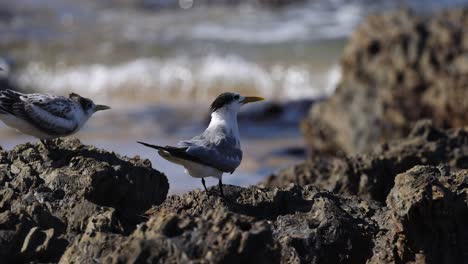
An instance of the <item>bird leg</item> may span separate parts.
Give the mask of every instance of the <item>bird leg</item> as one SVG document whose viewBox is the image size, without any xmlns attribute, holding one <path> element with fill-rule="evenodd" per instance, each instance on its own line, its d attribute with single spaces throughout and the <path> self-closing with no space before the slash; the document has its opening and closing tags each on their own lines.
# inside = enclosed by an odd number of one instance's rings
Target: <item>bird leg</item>
<svg viewBox="0 0 468 264">
<path fill-rule="evenodd" d="M 210 194 L 206 186 L 206 184 L 204 178 L 201 178 L 202 183 L 206 192 L 209 197 L 210 195 Z"/>
<path fill-rule="evenodd" d="M 219 184 L 220 193 L 222 198 L 225 198 L 223 191 L 222 185 L 222 181 L 223 180 L 219 179 L 219 183 L 218 186 Z"/>
<path fill-rule="evenodd" d="M 43 144 L 44 148 L 48 150 L 49 148 L 48 147 L 47 140 L 43 139 L 40 139 L 40 142 Z"/>
<path fill-rule="evenodd" d="M 43 144 L 44 148 L 50 152 L 54 151 L 56 148 L 52 146 L 51 145 L 51 139 L 42 139 L 39 141 Z"/>
</svg>

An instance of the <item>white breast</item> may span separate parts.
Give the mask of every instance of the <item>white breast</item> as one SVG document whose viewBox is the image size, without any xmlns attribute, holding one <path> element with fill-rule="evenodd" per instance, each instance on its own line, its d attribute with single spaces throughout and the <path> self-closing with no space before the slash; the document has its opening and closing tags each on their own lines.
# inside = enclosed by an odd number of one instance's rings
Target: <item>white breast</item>
<svg viewBox="0 0 468 264">
<path fill-rule="evenodd" d="M 15 116 L 11 115 L 7 114 L 9 115 L 0 115 L 0 118 L 6 125 L 15 129 L 22 133 L 41 139 L 50 139 L 55 138 L 55 136 L 51 136 L 44 133 L 29 123 Z"/>
<path fill-rule="evenodd" d="M 182 166 L 185 168 L 185 172 L 189 175 L 195 178 L 214 177 L 220 179 L 221 179 L 223 172 L 215 168 L 204 165 L 187 160 L 176 158 L 171 155 L 167 152 L 160 149 L 159 153 L 162 157 L 169 161 Z"/>
<path fill-rule="evenodd" d="M 220 127 L 224 128 L 227 133 L 231 136 L 235 138 L 236 142 L 236 148 L 240 148 L 240 138 L 237 120 L 237 112 L 233 111 L 228 111 L 229 109 L 224 110 L 226 111 L 220 111 L 214 112 L 211 114 L 211 118 L 209 126 L 208 125 L 207 130 L 216 130 Z"/>
<path fill-rule="evenodd" d="M 184 165 L 183 165 L 185 169 L 185 173 L 195 178 L 214 177 L 220 179 L 224 173 L 212 167 L 207 166 L 196 163 L 190 162 L 191 161 L 186 161 Z"/>
</svg>

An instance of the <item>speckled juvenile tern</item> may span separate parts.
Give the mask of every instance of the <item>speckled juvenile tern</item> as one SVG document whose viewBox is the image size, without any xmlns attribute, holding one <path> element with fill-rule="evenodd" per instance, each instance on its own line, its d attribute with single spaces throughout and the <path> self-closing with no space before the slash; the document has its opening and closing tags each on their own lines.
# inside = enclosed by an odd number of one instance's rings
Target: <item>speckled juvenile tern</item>
<svg viewBox="0 0 468 264">
<path fill-rule="evenodd" d="M 101 105 L 95 105 L 92 100 L 82 97 L 78 94 L 72 93 L 68 97 L 58 96 L 47 94 L 25 94 L 10 90 L 0 90 L 0 119 L 7 125 L 21 132 L 35 137 L 41 140 L 41 141 L 47 149 L 46 140 L 70 135 L 76 133 L 87 121 L 95 112 L 111 108 L 109 106 Z"/>
<path fill-rule="evenodd" d="M 244 97 L 236 93 L 227 92 L 218 96 L 211 105 L 211 120 L 209 125 L 203 133 L 189 140 L 180 141 L 176 147 L 168 146 L 164 147 L 141 142 L 139 143 L 151 148 L 157 149 L 160 156 L 169 161 L 184 167 L 186 173 L 195 178 L 201 178 L 202 183 L 206 192 L 209 196 L 204 177 L 214 177 L 219 179 L 219 187 L 221 196 L 224 197 L 222 186 L 222 177 L 223 173 L 233 173 L 240 164 L 242 159 L 242 153 L 237 118 L 237 114 L 242 105 L 252 102 L 260 101 L 265 99 L 258 97 Z"/>
</svg>

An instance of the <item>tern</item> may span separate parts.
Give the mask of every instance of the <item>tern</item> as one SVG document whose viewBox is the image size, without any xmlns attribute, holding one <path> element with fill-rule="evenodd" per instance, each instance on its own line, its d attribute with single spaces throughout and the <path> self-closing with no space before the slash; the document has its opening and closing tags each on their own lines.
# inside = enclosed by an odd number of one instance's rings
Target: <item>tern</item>
<svg viewBox="0 0 468 264">
<path fill-rule="evenodd" d="M 68 97 L 45 94 L 25 94 L 6 89 L 0 91 L 0 119 L 8 126 L 14 128 L 22 133 L 38 138 L 47 149 L 46 140 L 72 135 L 80 130 L 81 128 L 93 114 L 99 111 L 110 109 L 110 106 L 101 105 L 97 105 L 90 99 L 82 97 L 78 94 L 72 93 Z"/>
<path fill-rule="evenodd" d="M 237 114 L 243 104 L 264 100 L 262 97 L 245 97 L 235 93 L 226 92 L 218 96 L 211 105 L 211 120 L 207 128 L 203 133 L 188 140 L 181 141 L 175 146 L 159 146 L 141 142 L 137 142 L 151 148 L 157 149 L 160 156 L 173 163 L 183 166 L 187 174 L 195 178 L 201 178 L 203 186 L 209 196 L 204 177 L 211 177 L 218 178 L 218 183 L 221 196 L 224 197 L 222 186 L 222 175 L 225 173 L 233 173 L 240 164 L 242 159 L 242 153 L 237 118 Z"/>
</svg>

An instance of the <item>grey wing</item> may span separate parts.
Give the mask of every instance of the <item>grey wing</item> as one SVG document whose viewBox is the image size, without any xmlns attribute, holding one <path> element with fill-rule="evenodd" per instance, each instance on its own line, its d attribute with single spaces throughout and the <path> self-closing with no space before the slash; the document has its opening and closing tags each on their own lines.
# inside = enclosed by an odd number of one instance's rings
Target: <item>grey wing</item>
<svg viewBox="0 0 468 264">
<path fill-rule="evenodd" d="M 73 117 L 72 114 L 73 102 L 71 99 L 61 96 L 48 95 L 36 94 L 31 94 L 23 97 L 22 99 L 28 103 L 25 105 L 32 107 L 32 106 L 37 107 L 56 117 L 67 119 L 71 119 Z"/>
<path fill-rule="evenodd" d="M 191 155 L 196 157 L 202 160 L 213 167 L 225 172 L 233 173 L 240 164 L 242 159 L 242 151 L 238 148 L 236 148 L 236 142 L 227 138 L 223 138 L 219 140 L 215 141 L 210 141 L 209 138 L 206 138 L 202 135 L 189 140 L 180 142 L 179 146 L 187 147 L 186 152 Z"/>
<path fill-rule="evenodd" d="M 35 124 L 41 128 L 49 132 L 54 131 L 52 132 L 58 135 L 64 135 L 72 133 L 77 129 L 79 123 L 75 119 L 72 112 L 73 110 L 73 102 L 68 98 L 57 96 L 40 95 L 34 94 L 24 98 L 25 104 L 25 112 L 31 120 L 35 120 Z"/>
<path fill-rule="evenodd" d="M 205 144 L 207 144 L 208 140 L 203 134 L 196 136 L 189 140 L 185 140 L 178 142 L 177 146 L 180 147 L 192 147 L 201 146 Z"/>
<path fill-rule="evenodd" d="M 23 94 L 11 90 L 5 89 L 7 90 L 1 90 L 0 93 L 0 114 L 7 114 L 16 115 L 15 113 L 17 108 L 22 104 L 21 96 L 23 96 Z"/>
<path fill-rule="evenodd" d="M 27 95 L 9 91 L 11 92 L 10 97 L 14 99 L 9 106 L 9 113 L 30 122 L 40 130 L 49 134 L 62 135 L 69 134 L 75 131 L 78 125 L 74 119 L 72 113 L 72 103 L 68 98 L 50 95 L 32 94 Z"/>
</svg>

